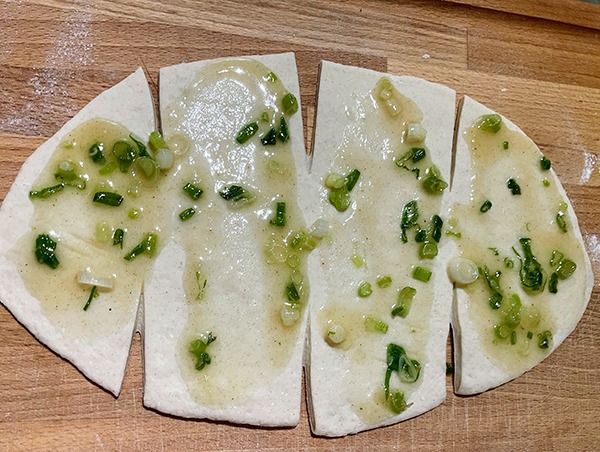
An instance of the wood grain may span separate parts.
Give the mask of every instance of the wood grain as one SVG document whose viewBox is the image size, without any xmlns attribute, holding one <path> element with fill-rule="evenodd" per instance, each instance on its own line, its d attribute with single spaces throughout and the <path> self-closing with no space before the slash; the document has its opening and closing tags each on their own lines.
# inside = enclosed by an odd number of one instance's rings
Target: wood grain
<svg viewBox="0 0 600 452">
<path fill-rule="evenodd" d="M 175 0 L 163 3 L 147 0 L 104 1 L 12 0 L 0 3 L 0 201 L 3 200 L 24 160 L 48 137 L 96 95 L 142 65 L 156 84 L 159 66 L 222 56 L 295 51 L 297 56 L 308 145 L 311 137 L 318 62 L 323 59 L 401 74 L 411 74 L 445 84 L 498 110 L 523 128 L 552 160 L 577 212 L 596 275 L 600 275 L 600 38 L 597 6 L 571 0 L 567 2 L 503 0 L 446 2 L 432 1 L 286 1 L 252 2 Z M 575 332 L 542 364 L 515 381 L 476 397 L 456 397 L 448 377 L 448 398 L 442 406 L 422 416 L 397 425 L 334 440 L 312 437 L 303 404 L 300 426 L 292 429 L 261 429 L 202 421 L 181 420 L 143 408 L 140 339 L 136 336 L 122 392 L 118 400 L 85 379 L 77 370 L 36 341 L 3 307 L 0 312 L 0 450 L 369 450 L 596 450 L 600 418 L 600 294 L 597 280 L 590 304 Z"/>
</svg>

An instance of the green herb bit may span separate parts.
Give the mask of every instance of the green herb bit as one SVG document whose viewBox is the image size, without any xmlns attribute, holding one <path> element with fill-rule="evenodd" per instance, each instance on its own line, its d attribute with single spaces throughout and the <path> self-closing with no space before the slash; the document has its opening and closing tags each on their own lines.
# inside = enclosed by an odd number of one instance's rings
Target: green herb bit
<svg viewBox="0 0 600 452">
<path fill-rule="evenodd" d="M 494 247 L 489 247 L 491 248 L 487 248 L 492 251 L 493 255 L 497 256 L 499 255 L 499 251 L 498 249 Z"/>
<path fill-rule="evenodd" d="M 297 286 L 294 281 L 291 281 L 287 284 L 286 289 L 286 293 L 288 301 L 294 305 L 298 304 L 300 301 L 301 297 L 300 292 Z"/>
<path fill-rule="evenodd" d="M 118 140 L 113 146 L 112 152 L 118 161 L 119 169 L 122 173 L 126 173 L 129 169 L 131 165 L 134 161 L 137 155 L 135 150 L 130 143 L 124 140 Z"/>
<path fill-rule="evenodd" d="M 536 336 L 538 336 L 538 347 L 542 349 L 547 349 L 550 347 L 552 339 L 552 333 L 548 330 L 546 330 Z"/>
<path fill-rule="evenodd" d="M 264 111 L 260 116 L 260 120 L 263 122 L 269 122 L 270 120 L 270 116 L 268 112 L 266 111 Z"/>
<path fill-rule="evenodd" d="M 318 242 L 316 238 L 311 235 L 303 229 L 300 229 L 291 235 L 289 241 L 289 245 L 292 249 L 300 251 L 310 251 L 317 247 Z"/>
<path fill-rule="evenodd" d="M 155 130 L 150 133 L 149 138 L 149 143 L 150 147 L 157 151 L 160 149 L 168 149 L 168 146 L 165 141 L 162 135 L 159 130 Z"/>
<path fill-rule="evenodd" d="M 543 186 L 545 187 L 549 187 L 550 185 L 550 181 L 546 178 L 545 177 L 542 181 Z"/>
<path fill-rule="evenodd" d="M 419 251 L 419 255 L 421 259 L 432 259 L 437 256 L 438 252 L 438 248 L 436 243 L 432 241 L 426 240 L 422 244 Z"/>
<path fill-rule="evenodd" d="M 385 288 L 389 287 L 392 283 L 392 278 L 388 275 L 384 275 L 386 276 L 382 276 L 378 277 L 377 282 L 377 286 L 380 288 Z"/>
<path fill-rule="evenodd" d="M 419 216 L 418 205 L 417 200 L 410 200 L 403 208 L 401 218 L 401 223 L 402 241 L 406 244 L 408 241 L 406 231 L 417 225 L 417 221 Z"/>
<path fill-rule="evenodd" d="M 415 279 L 424 282 L 428 282 L 432 276 L 432 272 L 429 270 L 425 268 L 418 266 L 416 266 L 413 271 L 412 276 Z"/>
<path fill-rule="evenodd" d="M 275 129 L 271 128 L 266 134 L 261 137 L 261 143 L 266 146 L 276 145 L 277 141 L 277 133 Z"/>
<path fill-rule="evenodd" d="M 154 234 L 151 233 L 146 235 L 142 241 L 137 245 L 126 255 L 124 257 L 125 260 L 130 261 L 132 260 L 141 254 L 146 253 L 152 257 L 156 250 L 158 237 Z"/>
<path fill-rule="evenodd" d="M 353 254 L 350 258 L 350 259 L 356 268 L 362 268 L 365 262 L 362 256 L 361 256 L 357 254 Z"/>
<path fill-rule="evenodd" d="M 559 210 L 556 216 L 556 223 L 559 228 L 561 232 L 566 233 L 567 231 L 567 226 L 565 218 L 566 214 L 563 210 Z"/>
<path fill-rule="evenodd" d="M 135 143 L 138 149 L 138 155 L 141 157 L 147 157 L 152 158 L 152 157 L 148 151 L 146 146 L 144 142 L 138 137 L 134 134 L 132 132 L 129 136 L 131 140 Z"/>
<path fill-rule="evenodd" d="M 511 333 L 510 340 L 511 345 L 516 345 L 517 341 L 517 333 L 514 329 Z"/>
<path fill-rule="evenodd" d="M 75 164 L 68 160 L 64 160 L 59 163 L 55 174 L 55 178 L 61 180 L 65 182 L 69 182 L 73 181 L 79 177 L 75 172 Z"/>
<path fill-rule="evenodd" d="M 559 264 L 556 270 L 558 277 L 562 280 L 569 278 L 576 270 L 577 266 L 574 262 L 568 259 L 563 259 Z"/>
<path fill-rule="evenodd" d="M 521 189 L 515 179 L 511 178 L 507 180 L 507 186 L 510 191 L 511 191 L 512 195 L 521 195 Z"/>
<path fill-rule="evenodd" d="M 441 174 L 438 168 L 434 164 L 426 169 L 424 177 L 422 181 L 422 185 L 425 191 L 431 194 L 441 194 L 449 185 L 442 179 Z"/>
<path fill-rule="evenodd" d="M 489 304 L 492 309 L 499 309 L 503 298 L 503 294 L 500 285 L 500 280 L 501 272 L 497 271 L 493 274 L 491 274 L 487 266 L 482 267 L 484 268 L 479 267 L 479 273 L 481 277 L 485 280 L 491 292 L 491 295 L 488 300 Z"/>
<path fill-rule="evenodd" d="M 196 297 L 196 300 L 202 300 L 204 296 L 204 291 L 206 287 L 207 283 L 207 279 L 204 279 L 202 283 L 201 273 L 198 271 L 196 271 L 196 280 L 198 288 L 198 293 Z"/>
<path fill-rule="evenodd" d="M 277 81 L 278 80 L 278 76 L 273 72 L 271 71 L 265 76 L 263 76 L 263 79 L 268 82 L 270 82 L 272 83 Z"/>
<path fill-rule="evenodd" d="M 109 206 L 114 207 L 120 206 L 124 199 L 120 194 L 111 192 L 96 192 L 93 198 L 93 202 Z"/>
<path fill-rule="evenodd" d="M 534 255 L 531 249 L 531 239 L 527 238 L 520 238 L 519 241 L 523 250 L 523 258 L 513 247 L 513 250 L 519 259 L 521 263 L 519 274 L 522 285 L 526 292 L 531 293 L 537 293 L 543 291 L 546 281 L 546 274 Z"/>
<path fill-rule="evenodd" d="M 87 311 L 93 300 L 93 298 L 95 298 L 99 296 L 99 292 L 98 291 L 97 286 L 93 286 L 90 292 L 88 299 L 83 308 L 84 311 Z"/>
<path fill-rule="evenodd" d="M 219 194 L 224 200 L 229 201 L 230 205 L 233 207 L 241 206 L 249 203 L 254 200 L 254 195 L 248 190 L 241 186 L 237 185 L 233 185 L 229 186 L 225 186 L 219 193 Z"/>
<path fill-rule="evenodd" d="M 347 176 L 343 177 L 344 184 L 335 189 L 335 187 L 341 184 L 342 176 L 336 174 L 328 176 L 325 183 L 330 189 L 328 197 L 329 202 L 339 211 L 342 212 L 346 210 L 350 206 L 351 200 L 349 194 L 355 186 L 359 179 L 361 172 L 357 169 L 353 169 Z"/>
<path fill-rule="evenodd" d="M 446 363 L 446 375 L 452 375 L 452 374 L 454 371 L 453 365 L 450 363 Z"/>
<path fill-rule="evenodd" d="M 529 331 L 528 331 L 526 336 L 528 340 L 531 340 L 533 337 L 533 332 Z"/>
<path fill-rule="evenodd" d="M 188 349 L 191 354 L 195 356 L 197 360 L 195 366 L 196 370 L 202 370 L 207 365 L 211 364 L 211 358 L 207 351 L 208 346 L 218 338 L 211 333 L 213 332 L 207 332 L 198 339 L 192 341 Z"/>
<path fill-rule="evenodd" d="M 270 224 L 271 224 L 277 227 L 284 227 L 286 224 L 286 219 L 285 215 L 286 209 L 286 203 L 284 202 L 277 202 L 276 205 L 275 217 L 270 220 Z"/>
<path fill-rule="evenodd" d="M 442 235 L 441 233 L 443 225 L 443 221 L 439 215 L 433 215 L 431 220 L 432 228 L 431 235 L 434 240 L 439 243 L 440 240 Z"/>
<path fill-rule="evenodd" d="M 88 153 L 89 156 L 95 164 L 105 164 L 106 160 L 104 153 L 104 144 L 100 142 L 96 142 L 89 148 Z"/>
<path fill-rule="evenodd" d="M 99 174 L 102 175 L 108 175 L 112 173 L 116 170 L 117 166 L 116 162 L 113 161 L 108 163 L 99 169 Z"/>
<path fill-rule="evenodd" d="M 277 136 L 281 142 L 287 142 L 289 139 L 289 130 L 285 117 L 282 116 L 280 120 L 280 125 L 279 129 L 277 133 Z"/>
<path fill-rule="evenodd" d="M 359 297 L 364 298 L 369 297 L 372 293 L 373 292 L 371 284 L 368 282 L 363 282 L 359 285 L 357 293 Z"/>
<path fill-rule="evenodd" d="M 29 198 L 38 198 L 45 199 L 53 195 L 58 193 L 64 189 L 65 185 L 64 182 L 53 186 L 46 187 L 40 190 L 33 190 L 29 192 Z"/>
<path fill-rule="evenodd" d="M 136 219 L 139 217 L 141 213 L 140 209 L 134 208 L 132 208 L 128 213 L 128 217 L 131 219 Z"/>
<path fill-rule="evenodd" d="M 236 136 L 236 141 L 240 144 L 244 144 L 253 136 L 258 132 L 259 128 L 258 124 L 256 122 L 252 122 L 247 124 L 242 127 Z"/>
<path fill-rule="evenodd" d="M 399 379 L 406 383 L 414 383 L 419 378 L 421 367 L 418 361 L 408 357 L 405 351 L 401 346 L 391 343 L 387 347 L 386 359 L 387 365 L 384 384 L 386 400 L 390 396 L 389 385 L 392 372 L 398 372 Z"/>
<path fill-rule="evenodd" d="M 493 133 L 497 133 L 501 129 L 502 123 L 502 119 L 500 115 L 496 114 L 490 114 L 481 116 L 477 122 L 477 127 L 482 130 L 488 132 Z"/>
<path fill-rule="evenodd" d="M 386 334 L 389 327 L 387 323 L 379 319 L 376 319 L 371 316 L 367 316 L 364 321 L 366 331 L 370 332 Z"/>
<path fill-rule="evenodd" d="M 114 231 L 112 239 L 113 239 L 113 246 L 120 246 L 121 250 L 123 247 L 124 235 L 125 233 L 123 229 L 118 228 Z"/>
<path fill-rule="evenodd" d="M 405 396 L 403 392 L 397 390 L 392 394 L 388 397 L 388 403 L 390 408 L 394 413 L 399 414 L 403 412 L 414 404 L 412 403 L 406 403 Z"/>
<path fill-rule="evenodd" d="M 479 212 L 484 213 L 490 210 L 492 206 L 492 205 L 491 201 L 487 200 L 481 205 L 480 210 L 481 211 Z"/>
<path fill-rule="evenodd" d="M 564 258 L 564 254 L 559 251 L 555 250 L 553 250 L 552 255 L 550 262 L 550 266 L 553 267 L 559 265 L 563 258 Z"/>
<path fill-rule="evenodd" d="M 509 148 L 509 143 L 508 141 L 504 141 L 502 144 L 504 150 L 508 150 Z"/>
<path fill-rule="evenodd" d="M 196 200 L 200 198 L 203 193 L 203 190 L 195 185 L 191 183 L 187 183 L 183 186 L 183 190 L 192 200 Z"/>
<path fill-rule="evenodd" d="M 410 168 L 405 164 L 409 161 L 412 161 L 412 163 L 416 163 L 420 161 L 426 157 L 427 152 L 425 148 L 419 147 L 413 147 L 400 157 L 395 159 L 395 164 L 399 167 L 408 170 L 412 171 L 416 169 L 418 172 L 418 169 L 414 168 Z M 417 176 L 418 179 L 418 173 Z"/>
<path fill-rule="evenodd" d="M 507 257 L 505 257 L 503 261 L 504 261 L 505 266 L 508 268 L 513 268 L 514 266 L 514 261 L 511 259 Z"/>
<path fill-rule="evenodd" d="M 401 111 L 401 105 L 398 101 L 395 96 L 395 89 L 392 84 L 390 80 L 386 78 L 381 78 L 377 83 L 374 90 L 374 96 L 378 103 L 382 104 L 383 107 L 385 107 L 386 111 L 390 116 L 395 117 L 399 115 Z"/>
<path fill-rule="evenodd" d="M 408 286 L 399 291 L 396 304 L 392 308 L 391 314 L 393 318 L 397 316 L 404 318 L 406 318 L 410 311 L 411 306 L 415 295 L 416 295 L 416 289 Z"/>
<path fill-rule="evenodd" d="M 39 263 L 48 265 L 50 268 L 55 269 L 59 266 L 59 261 L 55 253 L 57 242 L 52 239 L 48 234 L 41 234 L 36 237 L 35 251 L 35 255 Z"/>
<path fill-rule="evenodd" d="M 285 114 L 292 115 L 298 111 L 299 105 L 298 107 L 298 102 L 295 96 L 291 93 L 288 93 L 282 97 L 282 107 Z"/>
<path fill-rule="evenodd" d="M 540 165 L 542 170 L 546 171 L 550 169 L 551 167 L 551 162 L 547 157 L 543 156 L 542 156 L 540 160 Z"/>
<path fill-rule="evenodd" d="M 550 293 L 556 294 L 558 291 L 558 274 L 557 272 L 553 272 L 550 276 L 548 280 L 548 288 Z"/>
<path fill-rule="evenodd" d="M 188 208 L 179 213 L 179 217 L 182 222 L 184 222 L 190 219 L 196 212 L 194 208 Z"/>
</svg>

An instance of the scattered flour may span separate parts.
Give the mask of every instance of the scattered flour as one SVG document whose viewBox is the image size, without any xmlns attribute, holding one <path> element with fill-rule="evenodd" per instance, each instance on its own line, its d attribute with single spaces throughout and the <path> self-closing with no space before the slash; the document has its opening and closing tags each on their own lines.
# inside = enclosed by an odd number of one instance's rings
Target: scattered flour
<svg viewBox="0 0 600 452">
<path fill-rule="evenodd" d="M 584 151 L 583 155 L 584 159 L 584 163 L 580 177 L 580 183 L 583 184 L 587 183 L 591 178 L 595 169 L 600 172 L 600 157 L 596 154 Z"/>
<path fill-rule="evenodd" d="M 429 59 L 430 57 L 431 56 L 427 53 L 426 53 L 422 55 L 422 58 L 425 59 Z"/>
</svg>

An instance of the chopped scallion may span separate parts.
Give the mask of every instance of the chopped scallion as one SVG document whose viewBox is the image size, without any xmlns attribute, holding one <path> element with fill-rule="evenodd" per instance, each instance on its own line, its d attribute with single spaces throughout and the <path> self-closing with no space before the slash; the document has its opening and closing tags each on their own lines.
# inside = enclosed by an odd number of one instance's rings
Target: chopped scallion
<svg viewBox="0 0 600 452">
<path fill-rule="evenodd" d="M 211 356 L 207 353 L 207 349 L 209 345 L 217 339 L 215 335 L 214 337 L 211 331 L 201 335 L 201 337 L 192 341 L 188 349 L 190 353 L 196 357 L 196 362 L 195 366 L 196 370 L 201 370 L 207 365 L 211 364 Z"/>
<path fill-rule="evenodd" d="M 275 129 L 271 128 L 266 134 L 261 137 L 261 143 L 266 146 L 269 146 L 276 145 L 277 141 L 277 133 Z"/>
<path fill-rule="evenodd" d="M 283 142 L 287 142 L 289 139 L 289 131 L 287 123 L 285 119 L 286 118 L 282 116 L 280 120 L 280 125 L 279 129 L 277 133 L 277 137 Z"/>
<path fill-rule="evenodd" d="M 392 317 L 398 316 L 404 318 L 409 314 L 412 303 L 417 291 L 413 288 L 408 286 L 402 289 L 398 294 L 397 301 L 393 307 L 391 313 Z"/>
<path fill-rule="evenodd" d="M 104 153 L 104 144 L 100 142 L 96 142 L 89 148 L 88 153 L 89 157 L 91 158 L 94 163 L 103 165 L 106 161 Z"/>
<path fill-rule="evenodd" d="M 502 119 L 500 115 L 496 114 L 487 114 L 489 115 L 484 115 L 478 120 L 477 125 L 478 128 L 487 132 L 493 133 L 497 133 L 500 129 L 502 125 Z"/>
<path fill-rule="evenodd" d="M 432 194 L 440 194 L 449 186 L 442 178 L 441 173 L 438 168 L 434 164 L 426 169 L 425 175 L 422 181 L 422 185 L 425 191 Z"/>
<path fill-rule="evenodd" d="M 511 191 L 512 195 L 521 195 L 521 189 L 515 179 L 511 178 L 507 180 L 507 186 L 510 191 Z"/>
<path fill-rule="evenodd" d="M 417 222 L 419 215 L 417 200 L 412 200 L 407 203 L 403 208 L 401 218 L 401 224 L 402 240 L 405 244 L 408 240 L 406 235 L 406 231 L 413 227 L 417 225 Z"/>
<path fill-rule="evenodd" d="M 142 241 L 137 245 L 126 255 L 124 257 L 125 260 L 130 261 L 132 260 L 141 254 L 146 253 L 150 256 L 153 256 L 156 250 L 157 242 L 158 237 L 154 234 L 151 233 L 146 235 Z"/>
<path fill-rule="evenodd" d="M 195 185 L 191 183 L 187 183 L 183 186 L 183 190 L 191 199 L 196 200 L 200 198 L 203 193 L 203 190 Z"/>
<path fill-rule="evenodd" d="M 364 321 L 365 329 L 369 332 L 380 333 L 384 334 L 387 333 L 389 327 L 387 323 L 379 319 L 375 319 L 375 318 L 371 316 L 367 316 Z"/>
<path fill-rule="evenodd" d="M 491 201 L 487 200 L 481 205 L 480 210 L 481 211 L 479 212 L 484 213 L 490 210 L 492 206 L 492 205 Z"/>
<path fill-rule="evenodd" d="M 282 97 L 282 107 L 284 112 L 289 115 L 292 115 L 298 111 L 299 105 L 298 107 L 298 102 L 295 96 L 291 93 L 288 93 Z"/>
<path fill-rule="evenodd" d="M 113 240 L 113 246 L 120 246 L 121 250 L 123 247 L 124 234 L 124 230 L 119 228 L 115 230 L 112 238 Z"/>
<path fill-rule="evenodd" d="M 48 234 L 41 234 L 36 237 L 35 252 L 36 258 L 39 263 L 48 265 L 50 268 L 55 269 L 59 266 L 59 261 L 55 253 L 57 242 L 52 239 Z"/>
<path fill-rule="evenodd" d="M 277 227 L 284 227 L 286 224 L 286 219 L 285 215 L 286 209 L 286 203 L 284 202 L 277 202 L 276 205 L 276 209 L 274 217 L 270 220 L 270 224 L 271 224 Z"/>
<path fill-rule="evenodd" d="M 382 276 L 378 277 L 377 282 L 378 287 L 383 288 L 385 288 L 390 286 L 392 282 L 392 278 L 388 275 L 384 276 Z"/>
<path fill-rule="evenodd" d="M 29 198 L 38 198 L 45 199 L 57 193 L 58 193 L 64 189 L 65 185 L 64 182 L 56 185 L 43 188 L 39 190 L 33 190 L 29 192 Z"/>
<path fill-rule="evenodd" d="M 531 239 L 527 238 L 520 238 L 519 241 L 523 250 L 523 258 L 513 247 L 513 250 L 519 259 L 521 263 L 519 274 L 522 286 L 529 293 L 535 293 L 543 291 L 546 281 L 546 276 L 545 272 L 533 254 L 531 247 Z"/>
<path fill-rule="evenodd" d="M 91 289 L 88 299 L 83 308 L 84 311 L 87 311 L 93 300 L 93 298 L 95 298 L 99 296 L 99 292 L 98 291 L 97 286 L 94 285 Z"/>
<path fill-rule="evenodd" d="M 429 270 L 425 268 L 418 266 L 416 266 L 413 271 L 412 276 L 415 279 L 424 282 L 428 282 L 432 276 L 432 272 Z"/>
<path fill-rule="evenodd" d="M 179 213 L 179 217 L 182 222 L 189 220 L 196 212 L 194 208 L 188 208 Z"/>
<path fill-rule="evenodd" d="M 118 140 L 113 146 L 112 153 L 116 158 L 118 162 L 119 168 L 121 172 L 126 173 L 131 165 L 135 159 L 137 155 L 135 150 L 128 141 L 122 140 Z"/>
<path fill-rule="evenodd" d="M 502 145 L 504 150 L 508 150 L 509 148 L 509 143 L 508 141 L 504 141 Z"/>
<path fill-rule="evenodd" d="M 546 171 L 550 169 L 551 167 L 551 162 L 547 157 L 543 156 L 542 156 L 540 160 L 540 165 L 542 170 Z"/>
<path fill-rule="evenodd" d="M 357 293 L 359 297 L 364 298 L 369 297 L 372 293 L 373 292 L 371 284 L 368 282 L 363 282 L 359 285 Z"/>
<path fill-rule="evenodd" d="M 112 192 L 96 192 L 93 198 L 93 202 L 109 206 L 116 207 L 122 203 L 124 198 L 120 194 Z"/>
<path fill-rule="evenodd" d="M 538 347 L 542 349 L 547 349 L 550 347 L 552 339 L 552 333 L 548 330 L 546 330 L 536 336 L 538 336 Z"/>
<path fill-rule="evenodd" d="M 150 133 L 149 138 L 149 144 L 156 152 L 160 149 L 168 149 L 168 146 L 160 132 L 161 131 L 155 130 Z"/>
<path fill-rule="evenodd" d="M 236 136 L 236 141 L 240 144 L 244 144 L 253 136 L 258 132 L 259 127 L 256 122 L 252 122 L 247 124 L 242 127 Z"/>
</svg>

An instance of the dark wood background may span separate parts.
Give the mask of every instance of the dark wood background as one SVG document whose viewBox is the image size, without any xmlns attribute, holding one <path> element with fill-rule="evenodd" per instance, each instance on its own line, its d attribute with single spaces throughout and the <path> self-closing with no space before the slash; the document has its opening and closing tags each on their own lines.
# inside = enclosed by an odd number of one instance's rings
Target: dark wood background
<svg viewBox="0 0 600 452">
<path fill-rule="evenodd" d="M 252 2 L 175 0 L 164 2 L 145 0 L 107 1 L 13 0 L 0 2 L 0 202 L 4 198 L 24 160 L 95 95 L 114 84 L 141 65 L 156 84 L 159 67 L 199 59 L 292 51 L 296 52 L 308 142 L 311 136 L 318 62 L 323 59 L 401 74 L 411 74 L 446 84 L 481 101 L 510 118 L 528 133 L 549 157 L 574 204 L 596 275 L 600 274 L 600 6 L 574 0 L 340 1 L 325 0 Z M 118 400 L 85 379 L 77 370 L 37 342 L 2 306 L 0 310 L 0 450 L 370 450 L 567 450 L 597 450 L 600 427 L 600 308 L 597 276 L 592 299 L 576 331 L 547 360 L 519 379 L 475 398 L 454 396 L 448 376 L 448 398 L 440 408 L 404 423 L 335 440 L 311 437 L 304 404 L 300 425 L 292 429 L 263 429 L 173 418 L 145 409 L 142 403 L 142 373 L 139 336 L 135 338 L 123 390 Z"/>
</svg>

